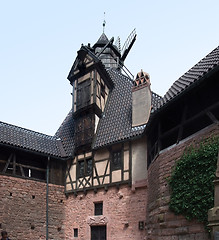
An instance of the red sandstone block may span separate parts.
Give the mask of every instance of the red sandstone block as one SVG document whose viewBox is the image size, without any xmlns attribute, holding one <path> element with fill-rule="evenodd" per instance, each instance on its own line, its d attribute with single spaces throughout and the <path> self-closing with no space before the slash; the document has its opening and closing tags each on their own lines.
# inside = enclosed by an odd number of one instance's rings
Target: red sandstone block
<svg viewBox="0 0 219 240">
<path fill-rule="evenodd" d="M 189 226 L 189 232 L 192 233 L 200 233 L 205 232 L 204 226 L 201 224 L 197 225 L 195 225 Z"/>
<path fill-rule="evenodd" d="M 177 218 L 177 216 L 172 212 L 167 211 L 169 212 L 165 213 L 165 220 L 167 221 L 176 220 Z"/>
<path fill-rule="evenodd" d="M 188 233 L 189 231 L 188 227 L 179 227 L 175 229 L 175 230 L 176 235 L 181 235 L 182 234 L 183 235 Z"/>
<path fill-rule="evenodd" d="M 179 240 L 195 240 L 195 235 L 194 234 L 190 234 L 188 235 L 181 235 L 179 236 Z"/>
<path fill-rule="evenodd" d="M 177 221 L 178 219 L 181 223 L 181 226 L 189 226 L 193 225 L 192 222 L 189 221 L 184 218 L 186 217 L 184 217 L 180 219 L 177 218 Z"/>
<path fill-rule="evenodd" d="M 207 233 L 198 233 L 196 234 L 195 235 L 195 240 L 209 240 L 210 238 L 209 234 Z"/>
<path fill-rule="evenodd" d="M 170 240 L 172 238 L 169 236 L 157 236 L 159 237 L 155 239 L 157 240 Z"/>
<path fill-rule="evenodd" d="M 178 240 L 179 239 L 178 236 L 171 236 L 171 240 Z"/>
<path fill-rule="evenodd" d="M 172 221 L 168 221 L 166 222 L 166 226 L 169 228 L 175 228 L 183 226 L 182 225 L 181 221 L 179 220 L 176 220 Z"/>
<path fill-rule="evenodd" d="M 165 213 L 169 210 L 169 206 L 163 206 L 159 208 L 160 213 Z"/>
<path fill-rule="evenodd" d="M 149 236 L 148 235 L 147 240 L 156 240 L 157 238 L 153 236 Z"/>
<path fill-rule="evenodd" d="M 178 220 L 183 219 L 185 220 L 185 217 L 182 215 L 177 215 L 177 219 L 180 219 Z"/>
<path fill-rule="evenodd" d="M 161 236 L 171 236 L 175 234 L 175 229 L 173 228 L 165 228 L 167 229 L 162 229 L 161 232 Z"/>
</svg>

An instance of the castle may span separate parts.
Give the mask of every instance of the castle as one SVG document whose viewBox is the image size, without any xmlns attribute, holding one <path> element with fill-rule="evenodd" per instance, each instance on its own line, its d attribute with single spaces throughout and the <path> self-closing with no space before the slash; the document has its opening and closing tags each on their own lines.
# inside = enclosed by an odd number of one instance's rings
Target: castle
<svg viewBox="0 0 219 240">
<path fill-rule="evenodd" d="M 151 90 L 150 75 L 141 69 L 132 80 L 124 62 L 136 39 L 136 34 L 134 30 L 124 46 L 123 50 L 103 33 L 94 45 L 82 45 L 79 51 L 68 76 L 69 81 L 72 86 L 72 107 L 54 136 L 50 136 L 5 123 L 0 121 L 0 228 L 8 231 L 12 239 L 50 239 L 111 240 L 126 239 L 141 240 L 145 239 L 154 240 L 209 239 L 204 226 L 196 221 L 189 222 L 182 216 L 177 216 L 169 210 L 170 191 L 166 179 L 171 173 L 172 168 L 183 153 L 185 147 L 209 137 L 219 135 L 219 99 L 218 95 L 219 83 L 219 46 L 172 84 L 163 98 Z"/>
</svg>

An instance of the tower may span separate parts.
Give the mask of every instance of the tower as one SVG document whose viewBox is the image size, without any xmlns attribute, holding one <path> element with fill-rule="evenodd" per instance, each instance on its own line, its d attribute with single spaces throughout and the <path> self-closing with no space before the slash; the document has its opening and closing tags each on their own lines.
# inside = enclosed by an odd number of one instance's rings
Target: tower
<svg viewBox="0 0 219 240">
<path fill-rule="evenodd" d="M 104 32 L 102 34 L 98 40 L 94 45 L 93 47 L 96 57 L 97 55 L 104 65 L 105 65 L 106 69 L 113 68 L 118 68 L 122 67 L 120 65 L 121 55 L 119 50 L 116 45 L 113 44 L 114 38 L 112 38 L 111 37 L 110 42 Z"/>
<path fill-rule="evenodd" d="M 77 154 L 82 152 L 86 152 L 91 150 L 92 143 L 96 132 L 99 120 L 101 118 L 110 92 L 114 86 L 113 82 L 108 73 L 108 70 L 113 68 L 119 70 L 121 70 L 124 65 L 124 61 L 136 39 L 135 28 L 127 39 L 123 47 L 122 54 L 116 45 L 113 44 L 114 38 L 108 39 L 104 32 L 102 34 L 96 43 L 91 47 L 89 43 L 87 46 L 82 45 L 80 49 L 77 53 L 77 56 L 68 77 L 68 79 L 73 87 L 73 116 L 75 124 L 74 137 L 75 135 L 75 153 Z"/>
<path fill-rule="evenodd" d="M 99 52 L 95 55 L 95 48 L 91 48 L 90 46 L 82 46 L 80 50 L 77 52 L 77 56 L 72 68 L 69 74 L 68 78 L 70 82 L 73 87 L 73 116 L 75 123 L 75 149 L 76 153 L 86 152 L 90 150 L 99 120 L 101 117 L 105 107 L 109 93 L 113 87 L 113 83 L 108 74 L 101 60 L 96 56 L 101 53 Z M 99 45 L 97 43 L 96 49 L 98 45 L 101 51 L 100 45 L 102 46 L 99 40 Z M 109 40 L 106 44 L 110 45 Z"/>
</svg>

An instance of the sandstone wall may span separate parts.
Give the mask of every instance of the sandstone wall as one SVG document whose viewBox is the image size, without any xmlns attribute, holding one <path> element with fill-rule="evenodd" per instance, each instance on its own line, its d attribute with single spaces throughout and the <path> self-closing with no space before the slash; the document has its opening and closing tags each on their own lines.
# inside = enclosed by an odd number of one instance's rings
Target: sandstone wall
<svg viewBox="0 0 219 240">
<path fill-rule="evenodd" d="M 0 230 L 5 230 L 8 232 L 11 239 L 21 240 L 27 240 L 31 239 L 36 240 L 46 240 L 46 184 L 42 182 L 0 175 Z M 59 240 L 63 239 L 64 235 L 63 221 L 64 217 L 64 208 L 65 196 L 63 192 L 64 191 L 63 187 L 50 184 L 49 187 L 49 239 Z"/>
<path fill-rule="evenodd" d="M 146 223 L 147 233 L 147 240 L 205 240 L 209 239 L 209 237 L 205 230 L 203 225 L 195 221 L 188 222 L 183 216 L 175 216 L 169 209 L 168 205 L 170 198 L 170 194 L 167 179 L 170 175 L 173 167 L 175 163 L 182 155 L 184 151 L 186 146 L 193 144 L 197 144 L 204 139 L 212 136 L 219 135 L 219 128 L 217 124 L 205 129 L 191 137 L 183 141 L 177 145 L 163 151 L 160 154 L 152 163 L 149 168 L 148 173 L 148 190 L 147 219 Z"/>
<path fill-rule="evenodd" d="M 141 240 L 145 239 L 145 230 L 139 230 L 138 225 L 139 221 L 145 221 L 146 209 L 146 188 L 139 188 L 134 191 L 127 185 L 123 185 L 118 189 L 115 187 L 110 187 L 107 192 L 103 189 L 98 190 L 98 192 L 90 191 L 85 195 L 81 193 L 76 197 L 72 194 L 70 194 L 66 203 L 65 208 L 66 215 L 65 224 L 66 240 L 74 239 L 74 228 L 78 228 L 78 239 L 82 240 L 86 240 L 90 239 L 91 229 L 90 231 L 90 226 L 95 225 L 106 225 L 107 231 L 107 240 L 123 240 L 127 239 L 132 240 Z M 94 202 L 103 202 L 103 216 L 94 216 Z"/>
</svg>

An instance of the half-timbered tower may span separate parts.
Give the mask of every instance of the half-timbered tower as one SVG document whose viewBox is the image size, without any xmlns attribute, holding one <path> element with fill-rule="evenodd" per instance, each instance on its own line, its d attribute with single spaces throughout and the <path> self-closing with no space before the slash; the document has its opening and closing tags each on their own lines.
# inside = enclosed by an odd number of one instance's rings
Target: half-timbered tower
<svg viewBox="0 0 219 240">
<path fill-rule="evenodd" d="M 113 38 L 108 40 L 104 32 L 93 46 L 94 47 L 82 45 L 78 52 L 68 78 L 73 88 L 73 108 L 69 115 L 64 122 L 62 128 L 65 128 L 70 121 L 72 121 L 72 133 L 74 140 L 74 144 L 71 150 L 73 154 L 71 159 L 68 160 L 67 165 L 65 191 L 71 201 L 78 198 L 82 200 L 87 205 L 89 210 L 85 212 L 83 217 L 88 222 L 83 226 L 79 226 L 77 222 L 74 223 L 75 228 L 87 233 L 87 238 L 91 235 L 93 240 L 98 233 L 102 239 L 110 238 L 114 235 L 113 230 L 118 219 L 125 214 L 126 216 L 120 226 L 127 229 L 124 237 L 128 235 L 133 226 L 139 236 L 143 236 L 145 230 L 139 230 L 139 221 L 144 225 L 144 213 L 146 209 L 134 220 L 131 213 L 137 209 L 128 201 L 134 193 L 142 201 L 138 207 L 144 208 L 146 199 L 146 179 L 147 173 L 145 169 L 147 165 L 146 142 L 146 138 L 142 135 L 149 117 L 151 108 L 151 102 L 155 101 L 159 98 L 154 98 L 155 94 L 151 94 L 149 76 L 141 70 L 134 81 L 122 73 L 125 59 L 137 36 L 133 32 L 123 52 L 121 52 L 117 46 L 113 44 Z M 80 216 L 80 206 L 77 210 L 73 210 L 72 214 Z M 126 211 L 118 216 L 112 211 Z M 124 208 L 116 208 L 124 201 Z M 132 113 L 132 105 L 134 106 Z M 90 196 L 94 194 L 94 198 Z"/>
<path fill-rule="evenodd" d="M 126 183 L 130 185 L 137 181 L 146 179 L 146 171 L 141 171 L 146 165 L 146 141 L 141 139 L 142 143 L 138 143 L 137 149 L 142 145 L 142 152 L 136 151 L 134 143 L 130 142 L 130 137 L 136 137 L 140 136 L 144 129 L 150 113 L 152 96 L 150 88 L 149 75 L 141 72 L 137 76 L 134 82 L 129 78 L 121 74 L 121 64 L 122 58 L 116 46 L 113 45 L 113 38 L 109 41 L 104 32 L 92 49 L 90 46 L 82 46 L 78 52 L 76 59 L 70 72 L 68 78 L 73 87 L 73 105 L 72 118 L 74 122 L 74 158 L 69 162 L 67 174 L 66 191 L 75 193 L 92 189 L 103 188 L 107 189 L 112 185 L 120 185 Z M 129 112 L 132 108 L 132 101 L 134 101 L 133 113 Z M 137 160 L 135 154 L 139 154 L 140 158 Z M 139 163 L 133 168 L 136 160 Z M 143 108 L 143 116 L 140 115 Z M 133 121 L 131 115 L 135 116 Z"/>
<path fill-rule="evenodd" d="M 57 131 L 54 136 L 50 136 L 1 122 L 0 129 L 0 229 L 8 231 L 12 239 L 58 239 L 105 240 L 130 239 L 134 240 L 153 239 L 209 239 L 202 224 L 195 221 L 189 222 L 181 216 L 176 216 L 170 211 L 168 206 L 170 195 L 167 180 L 175 163 L 183 153 L 184 149 L 193 143 L 197 144 L 203 139 L 213 136 L 219 135 L 219 130 L 218 126 L 219 116 L 218 80 L 219 76 L 219 46 L 175 82 L 162 98 L 151 90 L 151 79 L 148 73 L 140 69 L 135 78 L 130 77 L 130 73 L 125 64 L 125 60 L 136 39 L 136 34 L 133 30 L 121 50 L 119 44 L 110 39 L 103 32 L 94 45 L 82 45 L 77 52 L 75 60 L 68 76 L 69 81 L 72 87 L 72 108 Z"/>
</svg>

